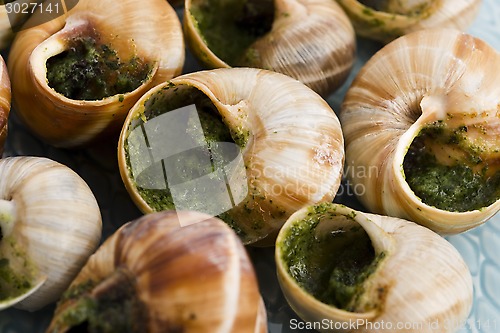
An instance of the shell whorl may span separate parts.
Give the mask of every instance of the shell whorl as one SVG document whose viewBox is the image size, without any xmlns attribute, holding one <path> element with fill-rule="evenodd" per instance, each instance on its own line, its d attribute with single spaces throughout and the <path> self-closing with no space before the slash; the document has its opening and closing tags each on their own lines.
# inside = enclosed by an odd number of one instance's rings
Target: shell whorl
<svg viewBox="0 0 500 333">
<path fill-rule="evenodd" d="M 372 333 L 379 332 L 382 323 L 398 328 L 398 332 L 414 333 L 421 332 L 453 332 L 457 329 L 448 323 L 461 322 L 467 318 L 472 306 L 473 287 L 471 275 L 466 264 L 456 249 L 443 238 L 425 227 L 401 219 L 359 212 L 338 204 L 323 204 L 305 208 L 292 215 L 281 230 L 277 240 L 276 261 L 280 285 L 289 303 L 299 316 L 307 322 L 320 322 L 327 320 L 332 322 L 331 328 L 321 327 L 320 332 L 331 332 L 333 327 L 340 332 L 353 332 Z M 363 282 L 363 291 L 356 299 L 357 304 L 354 310 L 347 310 L 322 302 L 302 288 L 293 275 L 297 276 L 287 262 L 289 253 L 301 258 L 303 252 L 311 251 L 309 247 L 301 246 L 290 248 L 287 242 L 295 245 L 294 237 L 314 237 L 316 241 L 310 247 L 321 249 L 321 237 L 327 237 L 323 242 L 346 242 L 350 231 L 356 230 L 357 226 L 363 228 L 370 240 L 377 256 L 383 253 L 383 257 L 377 262 L 377 266 Z M 294 230 L 302 224 L 309 225 L 312 218 L 316 226 L 305 234 Z M 303 270 L 304 277 L 308 275 L 307 261 L 303 266 L 294 262 L 294 269 L 298 271 Z M 318 263 L 311 263 L 312 271 Z M 305 257 L 313 262 L 315 258 Z M 330 235 L 338 234 L 337 238 Z"/>
<path fill-rule="evenodd" d="M 468 133 L 472 141 L 481 144 L 491 152 L 489 158 L 495 158 L 498 144 L 500 81 L 493 68 L 499 68 L 500 58 L 496 51 L 480 40 L 464 33 L 447 29 L 435 29 L 413 33 L 398 39 L 382 48 L 362 69 L 345 96 L 340 116 L 346 140 L 346 154 L 347 176 L 356 184 L 361 184 L 366 192 L 359 198 L 371 211 L 409 219 L 423 224 L 438 232 L 445 234 L 457 233 L 474 227 L 491 217 L 500 207 L 499 200 L 485 208 L 461 213 L 445 211 L 425 204 L 416 196 L 405 181 L 402 171 L 403 159 L 411 143 L 423 127 L 437 121 L 452 127 L 464 126 L 484 129 L 483 134 Z"/>
<path fill-rule="evenodd" d="M 350 21 L 340 6 L 333 1 L 323 0 L 307 0 L 303 1 L 287 0 L 274 0 L 274 19 L 271 30 L 255 40 L 242 54 L 238 60 L 232 61 L 221 59 L 221 55 L 215 54 L 208 45 L 193 15 L 190 10 L 193 5 L 204 1 L 187 0 L 184 26 L 188 43 L 195 54 L 210 68 L 245 67 L 251 67 L 271 70 L 288 75 L 300 81 L 325 97 L 338 88 L 346 79 L 354 63 L 356 46 L 354 30 Z"/>
<path fill-rule="evenodd" d="M 481 0 L 444 0 L 422 1 L 370 1 L 348 0 L 337 0 L 350 18 L 357 33 L 361 36 L 385 42 L 389 42 L 398 37 L 415 31 L 436 28 L 451 28 L 459 30 L 464 30 L 471 24 L 476 17 L 480 7 Z"/>
<path fill-rule="evenodd" d="M 10 202 L 15 208 L 15 222 L 11 233 L 14 241 L 25 253 L 26 259 L 34 265 L 38 274 L 45 276 L 45 281 L 38 290 L 16 305 L 16 307 L 32 311 L 37 310 L 48 304 L 57 300 L 83 266 L 90 255 L 98 246 L 101 236 L 102 222 L 98 204 L 91 190 L 82 178 L 71 169 L 61 164 L 45 158 L 24 157 L 10 157 L 0 160 L 0 199 Z M 55 256 L 59 259 L 55 262 L 51 259 Z"/>
</svg>

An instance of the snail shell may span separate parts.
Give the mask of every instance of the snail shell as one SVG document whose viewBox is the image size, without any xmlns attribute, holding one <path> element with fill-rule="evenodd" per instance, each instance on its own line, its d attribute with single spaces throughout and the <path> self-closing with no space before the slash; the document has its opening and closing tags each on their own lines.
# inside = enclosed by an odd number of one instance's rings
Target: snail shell
<svg viewBox="0 0 500 333">
<path fill-rule="evenodd" d="M 0 5 L 0 50 L 7 48 L 11 43 L 15 32 L 19 30 L 28 17 L 31 16 L 32 12 L 37 10 L 41 10 L 45 9 L 42 5 L 43 0 L 12 0 L 8 1 L 3 1 Z M 52 13 L 56 14 L 56 10 L 52 10 L 52 5 L 51 3 L 47 9 L 51 10 L 45 14 L 49 17 Z M 54 8 L 63 8 L 61 4 L 54 5 Z M 66 8 L 70 7 L 70 3 L 66 4 Z M 55 7 L 60 5 L 61 7 Z"/>
<path fill-rule="evenodd" d="M 355 36 L 353 28 L 348 18 L 338 4 L 329 0 L 308 0 L 299 2 L 291 0 L 263 0 L 248 2 L 234 0 L 219 6 L 217 1 L 201 0 L 186 0 L 184 16 L 184 29 L 187 42 L 196 57 L 209 68 L 246 67 L 262 68 L 285 74 L 297 79 L 325 97 L 340 86 L 348 76 L 355 58 Z"/>
<path fill-rule="evenodd" d="M 0 224 L 2 235 L 0 243 L 0 253 L 2 277 L 11 276 L 9 282 L 1 281 L 2 295 L 0 302 L 0 310 L 12 306 L 31 311 L 37 310 L 59 298 L 99 244 L 101 233 L 101 216 L 97 202 L 89 187 L 75 172 L 63 165 L 45 158 L 33 157 L 9 157 L 0 160 Z"/>
<path fill-rule="evenodd" d="M 9 46 L 11 41 L 13 37 L 13 28 L 18 28 L 22 22 L 23 16 L 28 15 L 21 12 L 23 11 L 19 11 L 19 13 L 14 12 L 12 8 L 6 8 L 11 5 L 12 7 L 13 3 L 9 3 L 11 4 L 6 4 L 0 5 L 0 50 L 1 50 Z"/>
<path fill-rule="evenodd" d="M 87 324 L 89 328 L 108 322 L 117 331 L 149 332 L 267 332 L 266 314 L 253 268 L 243 246 L 232 230 L 221 221 L 204 214 L 192 212 L 170 212 L 150 214 L 123 226 L 108 239 L 89 260 L 58 304 L 54 317 L 47 331 L 63 333 L 77 326 Z"/>
<path fill-rule="evenodd" d="M 110 133 L 118 132 L 129 109 L 143 93 L 155 85 L 181 73 L 184 60 L 184 47 L 181 25 L 175 12 L 165 0 L 150 0 L 147 5 L 132 0 L 120 1 L 98 1 L 82 0 L 66 14 L 48 22 L 19 32 L 14 41 L 9 55 L 8 68 L 12 78 L 13 101 L 17 111 L 29 128 L 44 141 L 59 147 L 76 147 L 95 141 Z M 133 86 L 103 94 L 96 98 L 91 96 L 82 98 L 75 94 L 67 93 L 63 88 L 70 90 L 75 82 L 81 82 L 83 74 L 98 81 L 102 77 L 104 88 L 91 82 L 80 89 L 85 91 L 110 89 L 121 84 L 127 85 L 131 76 L 143 77 L 137 87 Z M 101 60 L 106 65 L 107 57 L 113 58 L 110 77 L 117 80 L 114 84 L 97 69 L 93 69 L 92 64 Z M 49 84 L 49 61 L 63 61 L 59 70 L 54 69 L 54 80 L 63 75 L 61 87 L 56 91 L 55 84 Z M 79 51 L 85 55 L 70 63 L 73 52 Z M 126 71 L 127 67 L 130 71 L 117 77 L 116 70 Z M 34 14 L 29 20 L 38 20 L 38 15 Z"/>
<path fill-rule="evenodd" d="M 7 11 L 5 7 L 5 5 L 0 5 L 0 49 L 4 48 L 8 45 L 10 40 L 12 36 L 11 28 L 9 19 L 7 15 Z"/>
<path fill-rule="evenodd" d="M 286 298 L 292 307 L 303 320 L 313 323 L 324 323 L 326 319 L 330 324 L 322 327 L 321 332 L 379 332 L 384 329 L 400 332 L 455 332 L 467 318 L 472 306 L 472 279 L 465 263 L 453 246 L 444 239 L 428 229 L 411 222 L 396 218 L 362 213 L 341 205 L 325 203 L 316 206 L 306 207 L 292 215 L 280 231 L 276 244 L 276 256 L 278 279 Z M 349 256 L 354 254 L 342 252 L 346 246 L 355 251 L 358 245 L 349 242 L 356 242 L 360 229 L 368 236 L 375 258 L 363 280 L 356 280 L 353 285 L 357 288 L 346 308 L 337 305 L 326 298 L 322 302 L 304 287 L 307 275 L 318 265 L 320 270 L 329 266 L 329 260 L 339 260 L 340 255 Z M 345 282 L 344 288 L 351 286 L 349 272 L 350 267 L 355 267 L 357 263 L 347 261 L 346 266 L 337 266 L 327 271 L 327 280 L 315 277 L 308 283 L 318 285 L 321 293 L 336 281 L 340 285 Z M 315 251 L 315 256 L 301 257 L 308 251 Z"/>
<path fill-rule="evenodd" d="M 481 2 L 481 0 L 413 0 L 409 1 L 389 0 L 380 1 L 376 0 L 337 0 L 351 20 L 357 34 L 361 36 L 366 37 L 384 42 L 388 42 L 400 36 L 414 31 L 432 28 L 452 28 L 460 30 L 465 30 L 473 21 L 478 13 Z"/>
<path fill-rule="evenodd" d="M 498 177 L 498 160 L 499 142 L 500 81 L 495 69 L 500 67 L 500 55 L 481 40 L 455 30 L 443 29 L 416 32 L 402 37 L 387 45 L 365 64 L 345 96 L 340 117 L 345 135 L 347 176 L 353 184 L 364 189 L 361 201 L 372 212 L 408 219 L 424 225 L 441 234 L 454 234 L 470 229 L 484 222 L 499 210 L 500 204 L 496 181 Z M 455 166 L 468 168 L 473 176 L 482 180 L 484 184 L 464 197 L 451 193 L 434 202 L 423 196 L 418 189 L 418 184 L 410 186 L 411 157 L 418 141 L 431 157 L 419 165 L 424 171 L 429 164 L 428 177 L 421 178 L 422 183 L 434 179 L 431 163 L 453 169 L 435 178 L 440 182 L 433 194 L 448 193 L 446 178 L 459 185 L 462 178 L 460 172 L 453 176 Z M 433 128 L 443 130 L 442 134 L 436 135 L 422 144 L 423 133 Z M 459 207 L 473 201 L 482 196 L 488 199 L 474 207 L 463 209 Z M 467 182 L 454 188 L 458 191 L 471 185 Z M 439 204 L 444 200 L 451 201 L 450 209 Z M 491 193 L 483 192 L 489 187 Z"/>
<path fill-rule="evenodd" d="M 213 117 L 219 121 L 219 127 L 230 133 L 222 140 L 237 148 L 237 153 L 229 156 L 230 163 L 218 167 L 216 171 L 224 170 L 225 176 L 207 172 L 207 177 L 215 176 L 220 182 L 207 185 L 197 183 L 181 192 L 178 197 L 185 198 L 188 202 L 184 209 L 203 211 L 220 217 L 232 226 L 245 243 L 253 243 L 268 236 L 273 243 L 277 232 L 288 216 L 305 205 L 326 201 L 332 201 L 340 184 L 344 158 L 343 139 L 339 121 L 330 106 L 317 94 L 296 80 L 281 74 L 265 70 L 246 68 L 214 69 L 213 70 L 182 75 L 156 87 L 145 94 L 131 110 L 126 120 L 119 140 L 118 153 L 120 172 L 126 187 L 136 205 L 145 213 L 173 208 L 171 198 L 162 197 L 162 193 L 145 193 L 139 188 L 147 186 L 152 189 L 173 190 L 172 181 L 164 178 L 165 162 L 179 152 L 179 146 L 188 146 L 184 150 L 205 146 L 206 137 L 215 128 L 205 129 L 198 141 L 191 144 L 191 133 L 201 125 L 185 125 L 182 119 L 169 120 L 173 113 L 166 112 L 197 103 L 197 108 L 191 117 L 196 117 L 203 107 L 209 107 Z M 147 175 L 145 185 L 138 184 L 140 176 Z M 224 199 L 230 186 L 233 200 Z M 190 110 L 186 108 L 178 111 L 180 115 L 189 114 Z M 183 169 L 185 164 L 171 169 Z M 190 178 L 183 184 L 192 184 Z M 222 190 L 215 194 L 219 184 Z M 157 183 L 149 185 L 155 177 Z M 202 163 L 197 161 L 195 169 Z"/>
<path fill-rule="evenodd" d="M 3 151 L 4 144 L 6 139 L 8 126 L 8 117 L 10 112 L 11 96 L 11 91 L 10 82 L 6 66 L 2 57 L 0 55 L 0 156 L 2 155 Z"/>
</svg>

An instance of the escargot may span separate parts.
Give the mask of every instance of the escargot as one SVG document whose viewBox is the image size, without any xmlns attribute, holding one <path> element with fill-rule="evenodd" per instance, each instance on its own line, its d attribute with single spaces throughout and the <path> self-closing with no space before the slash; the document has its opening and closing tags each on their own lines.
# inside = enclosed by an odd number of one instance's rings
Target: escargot
<svg viewBox="0 0 500 333">
<path fill-rule="evenodd" d="M 10 40 L 12 32 L 11 33 L 11 28 L 9 18 L 7 14 L 7 10 L 4 5 L 0 5 L 0 50 L 6 47 L 8 44 Z"/>
<path fill-rule="evenodd" d="M 13 37 L 13 29 L 18 28 L 23 18 L 23 14 L 21 10 L 15 12 L 13 6 L 14 1 L 2 1 L 0 4 L 0 50 L 6 48 L 10 43 Z"/>
<path fill-rule="evenodd" d="M 45 157 L 8 157 L 0 160 L 0 310 L 11 306 L 30 311 L 37 310 L 59 298 L 99 244 L 102 228 L 100 211 L 94 195 L 83 179 L 68 167 Z"/>
<path fill-rule="evenodd" d="M 75 147 L 98 141 L 111 133 L 118 133 L 129 109 L 145 91 L 157 84 L 180 74 L 184 59 L 184 46 L 180 22 L 173 8 L 165 0 L 150 0 L 147 5 L 131 0 L 117 2 L 109 0 L 101 1 L 80 0 L 68 13 L 48 22 L 20 31 L 14 40 L 8 59 L 8 68 L 11 75 L 14 106 L 24 122 L 41 139 L 57 147 Z M 40 19 L 40 14 L 34 13 L 26 24 Z"/>
<path fill-rule="evenodd" d="M 90 259 L 60 300 L 47 333 L 72 332 L 81 328 L 94 332 L 135 332 L 140 333 L 167 332 L 257 332 L 262 333 L 267 332 L 266 314 L 252 265 L 241 242 L 231 229 L 220 220 L 201 213 L 166 211 L 148 215 L 124 225 L 109 238 L 105 242 Z"/>
<path fill-rule="evenodd" d="M 275 257 L 279 283 L 289 304 L 302 319 L 311 323 L 323 323 L 319 330 L 323 332 L 379 332 L 384 330 L 410 333 L 433 332 L 455 332 L 467 318 L 472 306 L 473 287 L 470 273 L 465 263 L 455 248 L 443 238 L 427 228 L 406 220 L 384 216 L 362 213 L 338 204 L 324 203 L 303 208 L 291 216 L 280 231 L 276 243 Z"/>
<path fill-rule="evenodd" d="M 352 67 L 355 57 L 355 36 L 353 28 L 348 18 L 338 4 L 329 0 L 300 1 L 288 0 L 229 1 L 209 0 L 185 0 L 184 29 L 187 42 L 196 57 L 209 68 L 246 67 L 262 68 L 286 74 L 297 79 L 324 96 L 335 90 L 344 82 Z"/>
<path fill-rule="evenodd" d="M 301 83 L 287 76 L 266 70 L 247 68 L 230 68 L 205 71 L 182 75 L 156 87 L 144 95 L 131 110 L 122 129 L 118 149 L 120 173 L 127 189 L 133 200 L 144 213 L 172 209 L 201 211 L 221 218 L 232 227 L 247 245 L 267 237 L 273 242 L 277 232 L 288 216 L 304 205 L 332 200 L 339 188 L 344 157 L 343 138 L 338 118 L 328 104 L 316 93 Z"/>
<path fill-rule="evenodd" d="M 498 162 L 500 147 L 500 80 L 494 68 L 500 67 L 500 55 L 484 42 L 470 35 L 449 29 L 436 29 L 416 32 L 399 38 L 381 49 L 361 70 L 345 96 L 340 115 L 346 142 L 346 175 L 351 182 L 364 189 L 360 199 L 370 211 L 419 222 L 441 234 L 454 234 L 470 229 L 484 222 L 500 209 L 500 171 Z"/>
<path fill-rule="evenodd" d="M 8 117 L 10 112 L 11 100 L 11 92 L 10 81 L 7 70 L 6 66 L 2 57 L 0 55 L 0 156 L 2 155 L 7 134 L 8 124 Z"/>
<path fill-rule="evenodd" d="M 361 36 L 366 37 L 384 42 L 388 42 L 400 36 L 414 31 L 432 28 L 454 28 L 458 30 L 465 30 L 473 21 L 477 16 L 481 2 L 481 0 L 409 0 L 405 1 L 395 0 L 337 0 L 351 20 L 357 34 Z"/>
</svg>

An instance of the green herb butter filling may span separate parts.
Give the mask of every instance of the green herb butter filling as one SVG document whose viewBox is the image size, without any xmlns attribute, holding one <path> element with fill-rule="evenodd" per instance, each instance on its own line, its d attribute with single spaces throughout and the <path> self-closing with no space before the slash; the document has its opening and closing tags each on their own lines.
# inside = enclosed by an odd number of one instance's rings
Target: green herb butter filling
<svg viewBox="0 0 500 333">
<path fill-rule="evenodd" d="M 377 268 L 380 262 L 385 257 L 384 253 L 376 255 L 370 239 L 362 227 L 354 220 L 354 216 L 344 216 L 328 210 L 325 205 L 319 205 L 311 208 L 305 219 L 296 222 L 287 230 L 281 247 L 282 259 L 288 269 L 289 274 L 294 278 L 301 287 L 321 302 L 349 311 L 359 311 L 359 300 L 365 290 L 363 284 Z M 330 224 L 333 220 L 342 227 L 334 227 Z M 360 309 L 365 312 L 370 309 Z"/>
<path fill-rule="evenodd" d="M 197 186 L 194 190 L 212 197 L 210 201 L 216 204 L 224 199 L 217 200 L 216 193 L 227 193 L 226 181 L 220 167 L 214 159 L 213 152 L 223 142 L 233 144 L 234 149 L 218 149 L 218 157 L 227 162 L 233 160 L 239 152 L 239 147 L 244 146 L 247 139 L 247 134 L 229 130 L 216 108 L 208 97 L 196 88 L 186 86 L 174 87 L 167 86 L 166 88 L 153 95 L 146 101 L 144 114 L 133 121 L 129 128 L 129 132 L 148 126 L 148 122 L 171 111 L 195 104 L 199 121 L 189 117 L 186 124 L 176 124 L 175 126 L 185 128 L 185 132 L 175 139 L 184 142 L 185 140 L 190 141 L 189 146 L 197 148 L 182 152 L 169 158 L 148 166 L 152 170 L 156 168 L 164 172 L 166 187 L 158 188 L 148 188 L 142 185 L 138 178 L 134 178 L 138 192 L 147 204 L 155 211 L 176 209 L 169 186 L 172 183 L 182 184 L 207 175 L 220 181 L 216 184 L 221 184 L 226 191 L 216 191 L 212 188 L 201 188 Z M 126 158 L 130 174 L 134 176 L 131 159 L 137 160 L 139 156 L 144 156 L 144 147 L 139 147 L 130 143 L 130 135 L 125 144 Z M 192 191 L 185 193 L 185 198 L 175 198 L 188 203 L 194 210 L 200 205 L 204 205 L 208 202 L 199 203 L 195 200 L 188 201 L 193 195 Z M 162 131 L 168 131 L 168 127 L 158 130 L 155 135 L 162 136 Z M 173 163 L 176 167 L 168 167 L 169 173 L 165 171 L 169 163 Z M 197 124 L 201 125 L 203 136 L 199 135 L 200 131 Z M 151 144 L 153 138 L 149 136 L 146 140 Z M 158 137 L 153 139 L 158 141 Z"/>
<path fill-rule="evenodd" d="M 32 282 L 36 274 L 36 270 L 34 266 L 27 257 L 26 253 L 20 247 L 12 237 L 4 237 L 0 229 L 0 301 L 6 301 L 10 299 L 18 297 L 26 293 L 34 287 Z"/>
<path fill-rule="evenodd" d="M 56 91 L 70 99 L 79 100 L 100 100 L 107 97 L 130 92 L 138 88 L 147 78 L 151 71 L 151 66 L 143 59 L 132 55 L 128 60 L 121 59 L 109 45 L 101 43 L 98 38 L 90 37 L 77 37 L 69 41 L 68 50 L 48 59 L 46 63 L 48 85 Z"/>
<path fill-rule="evenodd" d="M 193 1 L 190 12 L 197 25 L 198 30 L 204 41 L 212 52 L 225 62 L 232 66 L 237 66 L 240 59 L 244 57 L 245 52 L 251 44 L 271 30 L 272 24 L 274 20 L 274 0 L 241 1 L 231 0 L 227 1 L 217 0 L 205 0 L 203 1 Z"/>
<path fill-rule="evenodd" d="M 145 304 L 137 297 L 136 282 L 126 270 L 118 269 L 113 274 L 102 281 L 96 282 L 90 280 L 71 287 L 63 294 L 60 303 L 66 305 L 61 312 L 56 313 L 54 329 L 50 332 L 58 332 L 68 328 L 68 333 L 87 332 L 112 333 L 119 332 L 125 332 L 138 333 L 147 331 L 146 325 L 147 321 L 147 310 Z"/>
<path fill-rule="evenodd" d="M 3 257 L 0 261 L 0 299 L 2 301 L 17 297 L 22 295 L 31 289 L 32 285 L 30 281 L 25 277 L 21 275 L 14 272 L 10 265 L 10 261 Z"/>
<path fill-rule="evenodd" d="M 500 171 L 496 170 L 485 158 L 481 148 L 474 146 L 466 140 L 467 126 L 462 126 L 456 129 L 450 129 L 441 123 L 437 122 L 422 129 L 410 146 L 403 162 L 404 175 L 408 184 L 415 194 L 426 204 L 443 210 L 455 212 L 464 212 L 481 209 L 490 205 L 500 198 Z M 437 150 L 436 145 L 442 146 Z"/>
<path fill-rule="evenodd" d="M 412 16 L 416 16 L 420 15 L 430 8 L 433 1 L 422 1 L 418 3 L 413 4 L 412 6 L 406 1 L 398 3 L 394 1 L 384 0 L 359 0 L 360 3 L 374 10 L 379 11 L 396 14 Z M 394 4 L 398 4 L 395 7 Z"/>
</svg>

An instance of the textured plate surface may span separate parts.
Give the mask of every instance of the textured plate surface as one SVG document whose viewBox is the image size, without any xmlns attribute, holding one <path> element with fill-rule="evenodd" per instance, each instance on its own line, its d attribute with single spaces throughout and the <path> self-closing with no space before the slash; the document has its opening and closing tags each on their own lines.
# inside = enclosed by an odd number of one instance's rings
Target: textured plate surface
<svg viewBox="0 0 500 333">
<path fill-rule="evenodd" d="M 119 176 L 116 158 L 116 141 L 111 140 L 98 146 L 80 150 L 60 150 L 44 144 L 31 135 L 18 120 L 13 109 L 9 125 L 10 131 L 4 156 L 24 155 L 45 156 L 62 163 L 74 169 L 91 187 L 99 203 L 103 218 L 103 240 L 124 223 L 141 215 L 130 199 Z M 458 329 L 458 333 L 500 333 L 500 214 L 480 227 L 460 235 L 447 238 L 460 252 L 469 266 L 474 282 L 474 306 L 466 323 Z M 316 332 L 297 328 L 300 321 L 287 304 L 280 290 L 276 277 L 272 248 L 263 249 L 249 248 L 249 252 L 255 265 L 259 279 L 260 286 L 268 312 L 269 333 L 302 332 Z M 55 306 L 50 305 L 42 310 L 32 313 L 11 309 L 0 312 L 0 333 L 33 333 L 44 332 L 49 322 Z M 500 51 L 500 0 L 483 0 L 479 16 L 468 32 L 482 39 Z M 358 40 L 358 53 L 355 67 L 348 80 L 341 89 L 327 99 L 334 110 L 338 111 L 345 92 L 360 67 L 380 48 L 381 44 L 365 40 Z M 335 201 L 360 210 L 365 210 L 354 197 L 352 191 L 343 182 Z M 184 72 L 191 72 L 200 68 L 192 57 L 188 54 Z M 2 56 L 7 57 L 7 51 Z"/>
</svg>

